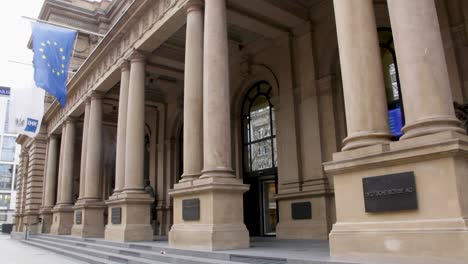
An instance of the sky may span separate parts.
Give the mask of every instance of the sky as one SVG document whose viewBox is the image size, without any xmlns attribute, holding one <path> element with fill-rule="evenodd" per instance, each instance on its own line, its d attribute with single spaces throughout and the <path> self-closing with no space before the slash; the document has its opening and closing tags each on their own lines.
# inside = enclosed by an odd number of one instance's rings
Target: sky
<svg viewBox="0 0 468 264">
<path fill-rule="evenodd" d="M 10 60 L 28 63 L 32 63 L 32 51 L 27 48 L 27 44 L 31 34 L 31 30 L 30 21 L 20 17 L 22 16 L 37 18 L 44 0 L 14 0 L 12 1 L 0 1 L 0 34 L 1 38 L 0 45 L 0 86 L 4 86 L 13 87 L 18 84 L 20 80 L 24 81 L 27 77 L 32 80 L 32 66 L 27 66 L 19 64 L 8 62 Z"/>
</svg>

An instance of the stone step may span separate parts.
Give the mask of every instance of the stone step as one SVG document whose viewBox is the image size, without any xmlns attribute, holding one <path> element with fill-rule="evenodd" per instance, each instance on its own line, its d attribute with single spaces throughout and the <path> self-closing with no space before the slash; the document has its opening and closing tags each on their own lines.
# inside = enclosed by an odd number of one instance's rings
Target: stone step
<svg viewBox="0 0 468 264">
<path fill-rule="evenodd" d="M 160 261 L 144 259 L 137 256 L 134 256 L 117 253 L 105 252 L 95 249 L 87 247 L 82 247 L 59 242 L 31 237 L 28 241 L 30 241 L 57 249 L 86 255 L 98 259 L 106 261 L 110 261 L 110 263 L 140 264 L 157 264 L 170 263 L 168 262 L 160 262 Z"/>
<path fill-rule="evenodd" d="M 131 257 L 152 261 L 159 261 L 156 263 L 167 263 L 190 264 L 243 264 L 247 262 L 237 262 L 218 259 L 203 258 L 185 255 L 181 255 L 169 253 L 165 249 L 157 251 L 151 249 L 151 247 L 144 247 L 141 249 L 136 249 L 131 246 L 127 248 L 122 247 L 98 244 L 94 242 L 72 238 L 73 239 L 49 236 L 48 237 L 40 235 L 42 236 L 32 236 L 31 240 L 36 241 L 40 241 L 49 245 L 54 245 L 61 248 L 70 249 L 74 249 L 79 252 L 88 252 L 92 255 L 97 257 L 106 258 L 107 255 L 112 256 L 115 260 L 119 258 L 125 259 L 130 256 Z M 209 256 L 210 254 L 206 252 L 202 252 L 205 256 Z M 118 245 L 124 245 L 126 244 L 120 243 Z M 122 262 L 126 263 L 124 259 Z"/>
<path fill-rule="evenodd" d="M 72 251 L 59 248 L 43 244 L 41 242 L 30 240 L 21 240 L 22 243 L 39 248 L 63 255 L 74 259 L 85 263 L 96 264 L 116 264 L 116 262 L 114 262 L 90 256 L 86 254 L 83 254 Z"/>
<path fill-rule="evenodd" d="M 205 259 L 210 259 L 218 261 L 212 263 L 223 263 L 221 261 L 225 261 L 229 260 L 229 255 L 224 253 L 200 251 L 170 248 L 154 245 L 150 245 L 139 243 L 131 242 L 129 243 L 115 242 L 97 238 L 81 238 L 70 236 L 57 235 L 47 234 L 42 234 L 40 235 L 34 235 L 37 237 L 41 237 L 57 239 L 65 241 L 70 241 L 91 243 L 95 244 L 115 247 L 127 249 L 131 249 L 147 251 L 154 252 L 161 252 L 163 251 L 167 254 L 186 256 Z"/>
<path fill-rule="evenodd" d="M 133 242 L 128 243 L 108 241 L 100 238 L 81 238 L 69 236 L 44 234 L 38 235 L 31 235 L 30 238 L 35 244 L 42 243 L 56 250 L 62 250 L 85 254 L 103 261 L 112 261 L 103 263 L 128 263 L 157 264 L 161 263 L 184 264 L 244 264 L 248 263 L 263 264 L 349 264 L 357 264 L 357 262 L 337 261 L 329 260 L 323 258 L 315 260 L 294 259 L 265 256 L 242 255 L 235 252 L 211 252 L 171 248 L 157 243 Z"/>
</svg>

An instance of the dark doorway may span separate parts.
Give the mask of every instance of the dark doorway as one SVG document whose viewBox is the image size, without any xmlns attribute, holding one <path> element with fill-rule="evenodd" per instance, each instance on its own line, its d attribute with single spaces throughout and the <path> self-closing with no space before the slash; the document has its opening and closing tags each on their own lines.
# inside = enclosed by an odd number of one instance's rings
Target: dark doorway
<svg viewBox="0 0 468 264">
<path fill-rule="evenodd" d="M 266 82 L 262 82 L 257 83 L 249 90 L 244 99 L 242 107 L 242 130 L 244 170 L 243 177 L 245 183 L 250 185 L 250 190 L 244 194 L 244 220 L 251 236 L 274 236 L 276 233 L 276 225 L 278 221 L 278 208 L 274 196 L 277 192 L 277 166 L 276 143 L 276 136 L 274 108 L 270 100 L 271 86 Z"/>
</svg>

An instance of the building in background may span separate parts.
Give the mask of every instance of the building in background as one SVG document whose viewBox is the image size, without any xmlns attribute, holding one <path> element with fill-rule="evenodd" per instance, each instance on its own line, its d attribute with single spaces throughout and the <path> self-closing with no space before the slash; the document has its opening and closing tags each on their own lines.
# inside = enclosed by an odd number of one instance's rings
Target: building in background
<svg viewBox="0 0 468 264">
<path fill-rule="evenodd" d="M 19 158 L 20 145 L 16 145 L 16 140 L 17 134 L 12 134 L 8 133 L 8 118 L 10 102 L 10 88 L 6 87 L 0 86 L 0 161 L 0 226 L 5 223 L 13 223 L 14 221 L 15 204 L 16 196 L 15 186 L 16 178 L 17 166 Z"/>
</svg>

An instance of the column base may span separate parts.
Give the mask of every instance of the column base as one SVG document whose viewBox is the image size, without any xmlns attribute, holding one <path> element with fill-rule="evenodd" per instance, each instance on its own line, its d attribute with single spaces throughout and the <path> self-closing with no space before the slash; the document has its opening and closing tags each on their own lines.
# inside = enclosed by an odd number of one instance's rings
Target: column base
<svg viewBox="0 0 468 264">
<path fill-rule="evenodd" d="M 174 223 L 169 234 L 169 246 L 177 248 L 204 250 L 217 250 L 249 248 L 249 234 L 243 221 L 243 193 L 249 189 L 248 185 L 242 184 L 239 180 L 232 178 L 204 178 L 196 180 L 184 182 L 175 185 L 173 190 L 170 191 L 170 195 L 174 197 Z M 192 204 L 190 208 L 187 207 L 187 202 L 184 210 L 183 202 L 189 200 Z M 193 214 L 198 215 L 198 220 Z M 196 205 L 198 200 L 198 208 Z"/>
<path fill-rule="evenodd" d="M 150 222 L 151 220 L 151 205 L 155 199 L 143 192 L 128 192 L 124 191 L 112 196 L 105 202 L 108 207 L 108 222 L 105 228 L 105 232 L 104 236 L 106 240 L 123 242 L 140 241 L 153 241 L 153 230 Z"/>
<path fill-rule="evenodd" d="M 334 175 L 335 196 L 337 213 L 337 222 L 333 227 L 330 237 L 330 255 L 337 258 L 357 256 L 362 259 L 373 259 L 377 253 L 386 258 L 410 258 L 423 256 L 428 259 L 458 260 L 468 261 L 468 252 L 466 248 L 468 241 L 468 179 L 468 137 L 452 131 L 438 133 L 404 140 L 380 146 L 376 146 L 334 154 L 333 161 L 325 164 L 325 171 Z M 366 180 L 368 188 L 364 189 L 363 178 L 386 175 L 386 179 L 379 182 Z M 406 173 L 414 176 L 414 182 L 408 178 L 399 178 L 393 174 Z M 365 200 L 368 204 L 367 210 Z"/>
<path fill-rule="evenodd" d="M 452 117 L 432 117 L 428 118 L 407 124 L 402 128 L 403 133 L 404 133 L 401 139 L 407 139 L 426 135 L 433 134 L 445 131 L 453 131 L 462 134 L 466 133 L 464 129 L 460 125 L 460 121 Z"/>
<path fill-rule="evenodd" d="M 321 193 L 309 192 L 293 194 L 279 194 L 275 196 L 278 202 L 279 221 L 276 227 L 276 237 L 279 239 L 289 239 L 328 240 L 329 231 L 334 220 L 331 214 L 331 203 L 334 203 L 329 196 L 332 195 L 324 191 Z M 307 217 L 294 219 L 292 210 L 293 204 L 310 205 L 310 217 Z M 307 214 L 307 208 L 302 208 L 302 213 Z"/>
<path fill-rule="evenodd" d="M 385 144 L 391 142 L 390 138 L 394 137 L 390 134 L 385 133 L 367 132 L 361 132 L 359 133 L 355 133 L 346 137 L 343 141 L 344 146 L 342 150 L 345 151 L 354 149 L 361 148 L 378 144 Z"/>
<path fill-rule="evenodd" d="M 53 221 L 53 215 L 52 208 L 48 207 L 42 207 L 40 211 L 40 216 L 42 220 L 42 226 L 41 233 L 49 233 L 51 232 L 51 228 Z"/>
<path fill-rule="evenodd" d="M 71 229 L 73 225 L 73 212 L 72 205 L 57 205 L 52 209 L 53 215 L 53 222 L 51 226 L 50 232 L 51 234 L 60 235 L 70 235 L 71 233 Z"/>
<path fill-rule="evenodd" d="M 106 209 L 106 206 L 103 201 L 88 201 L 83 199 L 79 201 L 73 206 L 74 214 L 74 224 L 71 230 L 71 235 L 84 238 L 88 238 L 92 237 L 96 238 L 100 238 L 104 237 L 104 225 L 105 227 L 104 213 Z"/>
</svg>

